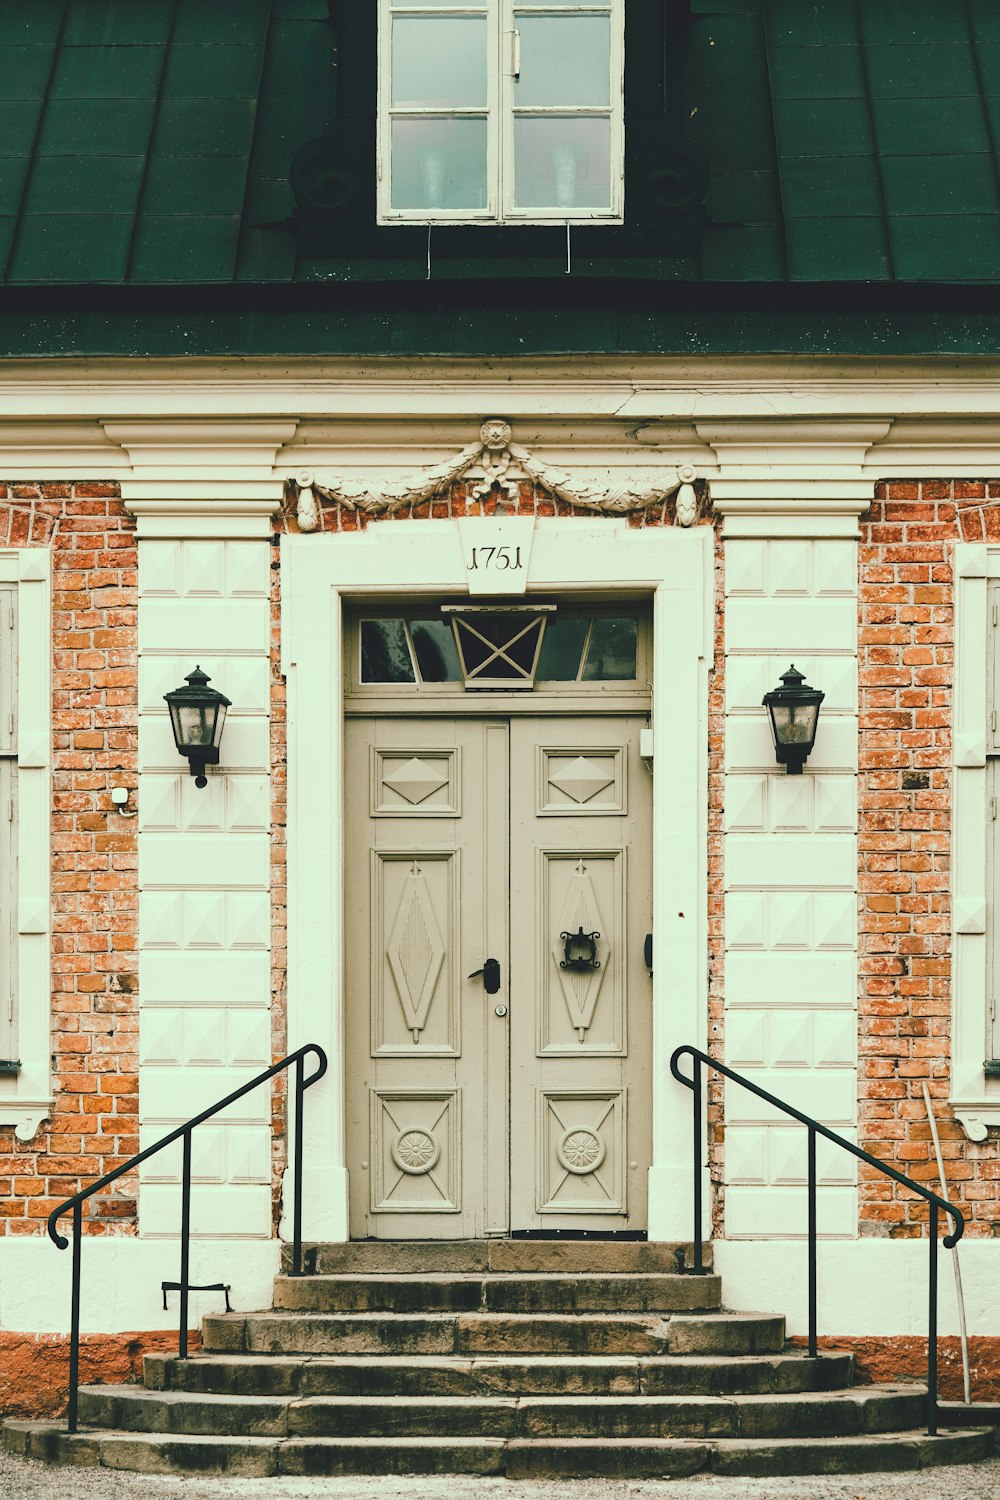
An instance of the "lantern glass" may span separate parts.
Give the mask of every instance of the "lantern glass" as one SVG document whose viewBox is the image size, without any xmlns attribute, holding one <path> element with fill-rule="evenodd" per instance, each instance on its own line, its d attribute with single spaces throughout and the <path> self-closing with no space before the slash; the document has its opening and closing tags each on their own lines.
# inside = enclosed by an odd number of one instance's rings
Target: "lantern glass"
<svg viewBox="0 0 1000 1500">
<path fill-rule="evenodd" d="M 818 721 L 819 703 L 786 704 L 778 703 L 770 705 L 770 713 L 775 744 L 784 746 L 795 745 L 810 746 L 814 743 Z"/>
<path fill-rule="evenodd" d="M 224 717 L 225 710 L 212 703 L 200 703 L 196 704 L 173 703 L 170 708 L 175 740 L 178 746 L 197 747 L 210 747 L 218 743 L 219 723 Z"/>
</svg>

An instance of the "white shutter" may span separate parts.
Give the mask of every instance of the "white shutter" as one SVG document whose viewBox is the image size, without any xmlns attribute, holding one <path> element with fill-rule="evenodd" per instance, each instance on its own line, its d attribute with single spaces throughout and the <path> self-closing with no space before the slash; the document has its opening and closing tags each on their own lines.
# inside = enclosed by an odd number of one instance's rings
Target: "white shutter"
<svg viewBox="0 0 1000 1500">
<path fill-rule="evenodd" d="M 16 695 L 17 673 L 16 587 L 0 584 L 0 1064 L 17 1058 L 15 1023 L 17 873 L 16 868 L 16 782 L 17 714 Z"/>
</svg>

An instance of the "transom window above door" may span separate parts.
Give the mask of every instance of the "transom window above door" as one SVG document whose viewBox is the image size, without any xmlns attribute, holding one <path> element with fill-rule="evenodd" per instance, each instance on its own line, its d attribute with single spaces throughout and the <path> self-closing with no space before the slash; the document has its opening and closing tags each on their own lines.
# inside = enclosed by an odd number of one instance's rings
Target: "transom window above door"
<svg viewBox="0 0 1000 1500">
<path fill-rule="evenodd" d="M 381 222 L 497 223 L 621 221 L 623 207 L 623 68 L 624 0 L 379 0 L 379 218 Z"/>
<path fill-rule="evenodd" d="M 405 692 L 465 694 L 473 692 L 612 693 L 646 691 L 648 676 L 648 612 L 634 605 L 588 607 L 548 604 L 514 606 L 453 604 L 425 605 L 406 611 L 361 610 L 348 624 L 350 671 L 348 693 Z"/>
</svg>

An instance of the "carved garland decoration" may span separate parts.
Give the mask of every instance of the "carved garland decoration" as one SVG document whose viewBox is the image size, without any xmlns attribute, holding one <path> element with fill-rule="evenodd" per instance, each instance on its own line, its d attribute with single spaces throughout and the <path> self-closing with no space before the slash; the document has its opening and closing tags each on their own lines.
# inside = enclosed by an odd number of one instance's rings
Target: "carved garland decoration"
<svg viewBox="0 0 1000 1500">
<path fill-rule="evenodd" d="M 675 494 L 678 525 L 691 526 L 698 515 L 694 488 L 695 470 L 686 465 L 651 480 L 627 480 L 608 470 L 590 475 L 560 470 L 545 464 L 524 447 L 512 441 L 512 429 L 504 419 L 493 418 L 482 423 L 478 442 L 467 446 L 453 458 L 416 473 L 372 481 L 301 470 L 292 482 L 297 498 L 297 522 L 303 532 L 317 531 L 321 523 L 320 497 L 339 506 L 373 516 L 386 515 L 432 500 L 478 465 L 483 474 L 472 490 L 472 501 L 482 501 L 495 484 L 506 490 L 510 502 L 518 502 L 517 474 L 527 477 L 553 496 L 573 506 L 608 515 L 621 515 L 646 510 Z"/>
</svg>

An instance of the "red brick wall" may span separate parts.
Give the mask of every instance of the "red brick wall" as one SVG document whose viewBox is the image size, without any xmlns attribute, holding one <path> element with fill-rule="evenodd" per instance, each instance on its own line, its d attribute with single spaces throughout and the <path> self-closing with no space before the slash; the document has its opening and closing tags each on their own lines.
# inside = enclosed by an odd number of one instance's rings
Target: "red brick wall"
<svg viewBox="0 0 1000 1500">
<path fill-rule="evenodd" d="M 955 540 L 1000 540 L 1000 485 L 916 481 L 879 484 L 871 512 L 863 519 L 860 553 L 860 824 L 860 1056 L 859 1101 L 860 1144 L 933 1188 L 938 1178 L 920 1084 L 927 1082 L 939 1121 L 950 1196 L 966 1211 L 969 1235 L 1000 1235 L 1000 1165 L 996 1142 L 970 1143 L 948 1109 L 951 1025 L 950 772 L 954 642 L 952 549 Z M 928 1215 L 917 1199 L 880 1176 L 862 1169 L 860 1208 L 862 1234 L 918 1235 Z"/>
<path fill-rule="evenodd" d="M 114 484 L 0 485 L 0 546 L 46 545 L 53 553 L 53 599 L 52 1004 L 55 1107 L 31 1142 L 18 1142 L 10 1129 L 0 1129 L 0 1234 L 40 1234 L 52 1206 L 138 1151 L 137 1088 L 137 876 L 136 819 L 123 818 L 109 802 L 111 785 L 137 786 L 137 565 L 134 529 Z M 86 1227 L 93 1234 L 135 1224 L 135 1186 L 125 1179 L 93 1202 Z"/>
</svg>

